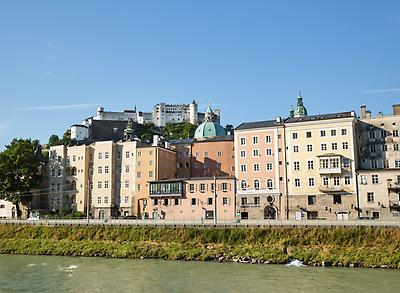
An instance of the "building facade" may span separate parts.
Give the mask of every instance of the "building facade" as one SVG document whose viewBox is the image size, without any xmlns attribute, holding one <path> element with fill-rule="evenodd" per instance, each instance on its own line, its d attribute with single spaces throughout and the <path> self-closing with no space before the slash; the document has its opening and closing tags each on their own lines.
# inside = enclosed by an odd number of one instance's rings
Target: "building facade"
<svg viewBox="0 0 400 293">
<path fill-rule="evenodd" d="M 237 179 L 237 215 L 242 219 L 284 219 L 286 212 L 285 207 L 286 195 L 284 164 L 285 160 L 284 145 L 284 133 L 283 122 L 279 117 L 275 120 L 243 123 L 236 128 L 234 136 L 235 138 L 235 175 Z"/>
</svg>

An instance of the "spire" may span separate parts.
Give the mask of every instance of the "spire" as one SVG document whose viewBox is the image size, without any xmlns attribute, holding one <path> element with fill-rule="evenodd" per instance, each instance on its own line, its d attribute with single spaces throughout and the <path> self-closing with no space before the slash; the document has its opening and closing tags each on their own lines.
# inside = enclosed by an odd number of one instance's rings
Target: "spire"
<svg viewBox="0 0 400 293">
<path fill-rule="evenodd" d="M 294 115 L 290 117 L 300 117 L 309 115 L 307 113 L 307 112 L 306 108 L 304 106 L 301 94 L 301 91 L 299 91 L 299 94 L 297 98 L 297 106 L 295 110 L 294 108 L 293 114 Z M 291 110 L 292 111 L 292 107 Z M 292 114 L 292 112 L 290 113 Z"/>
</svg>

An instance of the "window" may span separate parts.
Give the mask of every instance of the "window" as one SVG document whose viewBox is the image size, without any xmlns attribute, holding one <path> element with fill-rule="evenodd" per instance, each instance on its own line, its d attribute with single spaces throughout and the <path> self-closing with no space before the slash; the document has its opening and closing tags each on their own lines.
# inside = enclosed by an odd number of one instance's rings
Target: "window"
<svg viewBox="0 0 400 293">
<path fill-rule="evenodd" d="M 374 193 L 372 192 L 368 192 L 367 195 L 367 202 L 369 203 L 373 203 L 374 201 Z"/>
<path fill-rule="evenodd" d="M 241 158 L 245 158 L 246 156 L 246 151 L 245 150 L 241 150 L 240 152 L 240 156 Z"/>
<path fill-rule="evenodd" d="M 102 181 L 98 181 L 98 188 L 101 189 L 102 187 Z"/>
<path fill-rule="evenodd" d="M 102 174 L 102 168 L 100 165 L 98 168 L 98 174 Z"/>
<path fill-rule="evenodd" d="M 107 204 L 108 204 L 108 197 L 105 197 L 104 199 L 104 203 Z"/>
<path fill-rule="evenodd" d="M 334 194 L 333 197 L 333 204 L 342 204 L 342 199 L 340 194 Z"/>
<path fill-rule="evenodd" d="M 311 138 L 312 136 L 312 135 L 311 131 L 307 131 L 306 134 L 306 138 Z"/>
<path fill-rule="evenodd" d="M 300 162 L 296 161 L 294 163 L 294 170 L 300 170 Z"/>
<path fill-rule="evenodd" d="M 129 165 L 126 165 L 125 168 L 125 172 L 128 173 L 129 173 L 130 169 Z"/>
<path fill-rule="evenodd" d="M 135 177 L 140 178 L 141 178 L 141 172 L 137 172 L 137 176 Z"/>
<path fill-rule="evenodd" d="M 101 197 L 97 197 L 97 203 L 100 204 L 101 204 Z"/>
<path fill-rule="evenodd" d="M 267 185 L 267 189 L 273 189 L 273 183 L 272 179 L 267 179 L 266 183 Z"/>
<path fill-rule="evenodd" d="M 341 129 L 341 135 L 347 135 L 347 129 Z"/>
<path fill-rule="evenodd" d="M 139 157 L 141 156 L 141 152 L 139 150 L 137 153 L 138 158 Z"/>
<path fill-rule="evenodd" d="M 336 136 L 336 131 L 337 130 L 333 129 L 331 131 L 331 136 Z"/>
<path fill-rule="evenodd" d="M 244 180 L 242 180 L 241 183 L 241 188 L 242 190 L 246 190 L 247 186 L 247 182 Z"/>
<path fill-rule="evenodd" d="M 397 130 L 393 130 L 393 137 L 398 137 L 399 135 L 399 131 Z"/>
<path fill-rule="evenodd" d="M 149 177 L 153 177 L 153 171 L 149 171 L 148 174 Z"/>
<path fill-rule="evenodd" d="M 139 184 L 137 184 L 137 190 L 140 191 L 141 189 L 141 185 Z"/>
<path fill-rule="evenodd" d="M 298 153 L 299 152 L 299 148 L 296 144 L 296 146 L 293 146 L 293 152 Z"/>
<path fill-rule="evenodd" d="M 323 184 L 324 186 L 328 186 L 329 184 L 329 178 L 327 177 L 323 177 Z"/>
<path fill-rule="evenodd" d="M 98 153 L 98 159 L 102 159 L 102 153 Z"/>
<path fill-rule="evenodd" d="M 255 136 L 253 138 L 253 144 L 258 144 L 258 138 L 259 137 Z"/>
<path fill-rule="evenodd" d="M 338 168 L 339 166 L 339 158 L 330 158 L 330 164 L 332 168 Z"/>
<path fill-rule="evenodd" d="M 309 160 L 308 163 L 308 170 L 310 170 L 314 169 L 313 161 L 311 160 Z"/>
<path fill-rule="evenodd" d="M 312 205 L 316 204 L 316 196 L 314 195 L 310 195 L 312 196 L 308 196 L 308 205 Z"/>
<path fill-rule="evenodd" d="M 228 203 L 228 198 L 227 197 L 223 197 L 222 199 L 222 203 L 223 205 L 227 205 Z"/>
<path fill-rule="evenodd" d="M 322 151 L 326 151 L 327 149 L 327 145 L 328 144 L 325 143 L 321 144 L 321 149 Z"/>
<path fill-rule="evenodd" d="M 400 168 L 400 160 L 395 160 L 395 168 Z"/>
<path fill-rule="evenodd" d="M 149 166 L 152 166 L 153 165 L 153 161 L 151 159 L 149 162 Z"/>
<path fill-rule="evenodd" d="M 375 139 L 375 132 L 373 131 L 369 131 L 369 138 L 371 139 Z"/>
<path fill-rule="evenodd" d="M 308 152 L 312 152 L 313 146 L 310 144 L 307 145 L 307 150 Z"/>
<path fill-rule="evenodd" d="M 57 176 L 60 177 L 61 175 L 61 169 L 58 169 L 57 172 Z"/>
<path fill-rule="evenodd" d="M 192 198 L 191 201 L 191 205 L 196 205 L 196 200 L 197 202 L 196 198 Z"/>
<path fill-rule="evenodd" d="M 109 181 L 105 181 L 104 184 L 104 188 L 109 188 Z"/>
<path fill-rule="evenodd" d="M 218 151 L 217 154 L 218 157 L 221 157 L 222 156 L 222 152 L 220 151 Z"/>
<path fill-rule="evenodd" d="M 194 192 L 195 187 L 194 184 L 189 184 L 189 192 Z"/>
<path fill-rule="evenodd" d="M 259 190 L 260 189 L 260 185 L 259 180 L 255 179 L 257 180 L 254 180 L 254 189 Z"/>
<path fill-rule="evenodd" d="M 121 153 L 119 150 L 117 153 L 117 159 L 121 159 Z"/>
<path fill-rule="evenodd" d="M 247 197 L 242 197 L 241 200 L 241 204 L 243 205 L 247 205 Z"/>
<path fill-rule="evenodd" d="M 223 184 L 222 182 L 222 191 L 226 192 L 228 189 L 228 185 L 225 181 Z"/>
<path fill-rule="evenodd" d="M 245 145 L 246 143 L 246 139 L 243 137 L 241 137 L 240 140 L 240 145 Z"/>
<path fill-rule="evenodd" d="M 105 152 L 105 154 L 104 158 L 107 159 L 109 158 L 109 152 Z"/>
<path fill-rule="evenodd" d="M 327 136 L 326 135 L 326 131 L 325 130 L 321 130 L 320 132 L 320 136 L 323 137 Z"/>
<path fill-rule="evenodd" d="M 399 150 L 399 146 L 396 142 L 394 145 L 393 143 L 393 149 L 394 151 L 398 151 Z"/>
<path fill-rule="evenodd" d="M 389 168 L 389 160 L 383 160 L 383 164 L 384 168 L 387 168 L 385 169 Z"/>
<path fill-rule="evenodd" d="M 107 173 L 109 173 L 109 166 L 105 166 L 104 168 L 104 172 Z"/>
<path fill-rule="evenodd" d="M 378 184 L 378 180 L 379 182 L 378 178 L 378 174 L 373 174 L 372 177 L 372 184 Z"/>
<path fill-rule="evenodd" d="M 295 187 L 300 187 L 300 178 L 295 178 L 294 183 Z"/>
<path fill-rule="evenodd" d="M 166 198 L 164 200 L 164 206 L 168 206 L 169 202 L 169 200 L 170 199 Z"/>
<path fill-rule="evenodd" d="M 297 139 L 298 137 L 298 133 L 292 133 L 292 137 L 293 139 Z"/>
<path fill-rule="evenodd" d="M 260 197 L 254 197 L 254 203 L 255 205 L 259 205 L 260 203 Z"/>
<path fill-rule="evenodd" d="M 351 183 L 351 177 L 349 176 L 345 176 L 344 179 L 345 185 L 350 185 Z"/>
<path fill-rule="evenodd" d="M 200 192 L 205 192 L 205 187 L 206 187 L 204 183 L 201 183 L 200 186 Z"/>
<path fill-rule="evenodd" d="M 342 142 L 342 148 L 344 149 L 348 149 L 349 147 L 348 142 Z"/>
<path fill-rule="evenodd" d="M 323 169 L 329 168 L 329 160 L 327 159 L 320 159 L 320 168 Z"/>
<path fill-rule="evenodd" d="M 241 172 L 246 172 L 246 165 L 242 164 L 241 167 Z"/>
<path fill-rule="evenodd" d="M 388 148 L 386 144 L 385 144 L 383 145 L 382 146 L 382 151 L 387 152 L 388 150 Z"/>
<path fill-rule="evenodd" d="M 76 161 L 76 155 L 73 155 L 73 161 Z"/>
<path fill-rule="evenodd" d="M 332 150 L 337 150 L 338 146 L 337 143 L 332 143 Z"/>
<path fill-rule="evenodd" d="M 131 157 L 130 156 L 130 152 L 128 151 L 126 151 L 125 156 L 127 158 Z"/>
<path fill-rule="evenodd" d="M 272 154 L 272 149 L 268 148 L 267 150 L 266 148 L 266 156 L 271 156 Z"/>
<path fill-rule="evenodd" d="M 258 157 L 259 155 L 259 150 L 258 149 L 254 149 L 253 152 L 253 157 Z"/>
<path fill-rule="evenodd" d="M 153 205 L 156 206 L 158 205 L 158 198 L 154 198 L 156 199 L 153 199 Z"/>
<path fill-rule="evenodd" d="M 375 151 L 376 153 L 376 146 L 375 145 L 371 145 L 370 148 L 370 152 L 374 153 Z"/>
<path fill-rule="evenodd" d="M 272 170 L 273 168 L 273 164 L 271 163 L 267 163 L 266 166 L 266 170 Z"/>
<path fill-rule="evenodd" d="M 268 135 L 264 138 L 266 138 L 265 142 L 267 143 L 271 143 L 271 137 L 272 136 Z"/>
<path fill-rule="evenodd" d="M 381 138 L 385 138 L 387 135 L 386 131 L 385 130 L 381 130 L 380 132 L 381 136 Z"/>
<path fill-rule="evenodd" d="M 308 184 L 309 183 L 310 188 L 311 187 L 315 186 L 315 182 L 314 178 L 309 178 L 308 182 L 309 180 Z"/>
<path fill-rule="evenodd" d="M 347 168 L 350 167 L 350 159 L 348 158 L 343 158 L 343 167 Z"/>
<path fill-rule="evenodd" d="M 378 167 L 377 160 L 371 160 L 371 168 L 373 169 L 377 169 Z"/>
<path fill-rule="evenodd" d="M 127 180 L 125 180 L 125 188 L 129 188 L 129 181 Z"/>
<path fill-rule="evenodd" d="M 333 180 L 334 178 L 333 183 L 334 186 L 339 186 L 340 184 L 340 177 L 334 177 Z"/>
<path fill-rule="evenodd" d="M 208 199 L 207 197 L 207 201 L 208 205 L 212 205 L 213 203 L 213 198 L 209 197 Z"/>
<path fill-rule="evenodd" d="M 253 167 L 254 172 L 255 171 L 259 171 L 259 164 L 254 164 Z"/>
</svg>

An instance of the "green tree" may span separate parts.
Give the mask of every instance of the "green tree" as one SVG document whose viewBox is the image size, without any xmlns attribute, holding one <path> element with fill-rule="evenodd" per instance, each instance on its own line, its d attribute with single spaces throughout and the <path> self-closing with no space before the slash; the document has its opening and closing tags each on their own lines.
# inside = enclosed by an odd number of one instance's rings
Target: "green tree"
<svg viewBox="0 0 400 293">
<path fill-rule="evenodd" d="M 179 124 L 170 124 L 166 125 L 163 129 L 163 135 L 167 140 L 176 139 L 180 139 L 193 138 L 197 126 L 189 123 L 181 123 Z"/>
<path fill-rule="evenodd" d="M 60 143 L 60 139 L 59 139 L 58 135 L 52 134 L 54 135 L 51 135 L 48 142 L 49 146 L 54 146 L 59 144 Z"/>
<path fill-rule="evenodd" d="M 65 131 L 63 135 L 62 142 L 62 144 L 67 145 L 69 145 L 71 142 L 71 133 L 70 129 L 69 129 Z"/>
<path fill-rule="evenodd" d="M 39 186 L 40 174 L 39 176 L 38 168 L 40 163 L 35 156 L 35 150 L 39 141 L 32 141 L 29 139 L 14 139 L 6 148 L 4 151 L 0 152 L 0 199 L 4 199 L 11 202 L 16 205 L 17 212 L 17 216 L 21 217 L 21 212 L 19 208 L 19 204 L 31 201 L 32 197 L 30 190 Z"/>
</svg>

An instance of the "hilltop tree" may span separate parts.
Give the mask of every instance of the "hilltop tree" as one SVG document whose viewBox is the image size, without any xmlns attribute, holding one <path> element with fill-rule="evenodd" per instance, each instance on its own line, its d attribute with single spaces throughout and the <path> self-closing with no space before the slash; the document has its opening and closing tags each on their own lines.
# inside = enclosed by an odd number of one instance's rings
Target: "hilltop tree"
<svg viewBox="0 0 400 293">
<path fill-rule="evenodd" d="M 196 131 L 197 126 L 189 123 L 181 123 L 179 124 L 170 124 L 166 125 L 163 129 L 163 134 L 164 138 L 168 140 L 175 139 L 183 139 L 190 138 L 194 137 L 195 129 Z"/>
<path fill-rule="evenodd" d="M 17 212 L 17 216 L 21 217 L 21 212 L 18 205 L 22 202 L 22 203 L 31 201 L 32 197 L 30 190 L 39 186 L 39 179 L 40 175 L 38 173 L 39 162 L 35 155 L 35 150 L 39 142 L 28 139 L 14 139 L 6 148 L 4 151 L 0 152 L 0 198 L 11 202 L 16 205 Z"/>
<path fill-rule="evenodd" d="M 57 137 L 59 136 L 54 134 L 52 135 L 51 135 L 48 142 L 49 146 L 52 146 L 59 145 L 60 141 L 59 137 Z"/>
</svg>

